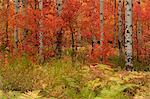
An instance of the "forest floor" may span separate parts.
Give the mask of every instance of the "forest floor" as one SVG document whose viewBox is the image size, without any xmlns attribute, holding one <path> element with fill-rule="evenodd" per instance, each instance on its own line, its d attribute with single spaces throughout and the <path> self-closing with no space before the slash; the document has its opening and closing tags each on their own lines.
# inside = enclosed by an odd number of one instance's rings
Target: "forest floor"
<svg viewBox="0 0 150 99">
<path fill-rule="evenodd" d="M 73 67 L 70 59 L 58 60 L 54 59 L 41 66 L 32 63 L 23 58 L 23 59 L 16 61 L 10 61 L 10 64 L 0 69 L 1 71 L 1 84 L 0 99 L 150 99 L 150 72 L 140 71 L 132 71 L 118 70 L 107 65 L 101 64 L 82 64 L 78 62 L 77 61 Z"/>
</svg>

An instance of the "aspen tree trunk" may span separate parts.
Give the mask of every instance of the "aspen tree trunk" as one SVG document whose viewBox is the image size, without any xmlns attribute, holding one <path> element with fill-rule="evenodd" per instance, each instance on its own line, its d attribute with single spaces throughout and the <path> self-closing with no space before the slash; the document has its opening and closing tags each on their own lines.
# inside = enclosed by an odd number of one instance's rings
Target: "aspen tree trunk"
<svg viewBox="0 0 150 99">
<path fill-rule="evenodd" d="M 94 32 L 95 31 L 93 23 L 93 22 L 96 20 L 92 18 L 96 17 L 94 15 L 96 14 L 95 11 L 96 2 L 92 2 L 92 6 L 90 10 L 90 16 L 91 16 L 90 20 L 91 24 L 90 27 L 90 31 L 92 35 L 91 39 L 91 43 L 92 47 L 91 54 L 92 55 L 94 51 L 94 43 L 96 43 L 96 38 Z M 100 41 L 100 40 L 99 39 L 99 41 Z"/>
<path fill-rule="evenodd" d="M 137 0 L 138 6 L 138 23 L 137 21 L 138 29 L 137 33 L 138 31 L 138 40 L 140 44 L 141 38 L 142 29 L 141 22 L 141 0 Z"/>
<path fill-rule="evenodd" d="M 61 58 L 62 50 L 62 31 L 61 27 L 58 27 L 57 33 L 56 36 L 56 41 L 57 39 L 56 46 L 56 56 L 60 59 Z M 60 16 L 61 15 L 62 5 L 62 0 L 58 0 L 56 1 L 57 5 L 57 15 Z"/>
<path fill-rule="evenodd" d="M 114 49 L 116 46 L 116 0 L 114 0 Z"/>
<path fill-rule="evenodd" d="M 125 39 L 125 0 L 123 0 L 122 9 L 122 50 L 124 50 L 124 47 L 125 43 L 124 45 Z"/>
<path fill-rule="evenodd" d="M 25 40 L 27 33 L 28 30 L 26 29 L 28 28 L 27 25 L 27 20 L 28 22 L 27 17 L 27 0 L 22 0 L 23 10 L 23 12 L 22 13 L 25 18 L 24 22 L 25 20 L 25 23 L 23 32 L 22 36 L 23 34 L 23 41 L 22 39 L 23 45 L 23 49 L 24 51 L 25 41 Z"/>
<path fill-rule="evenodd" d="M 15 16 L 15 20 L 14 33 L 14 45 L 15 53 L 17 53 L 18 49 L 18 41 L 19 43 L 18 34 L 18 22 L 17 17 L 16 17 L 19 12 L 19 0 L 14 0 L 14 6 Z"/>
<path fill-rule="evenodd" d="M 43 22 L 42 21 L 43 13 L 42 15 L 43 5 L 43 0 L 39 0 L 38 3 L 39 1 L 39 8 L 41 12 L 41 19 L 39 21 L 39 30 L 40 28 L 39 33 L 39 44 L 40 42 L 39 49 L 39 55 L 40 59 L 39 62 L 43 64 L 44 62 L 43 48 L 43 29 L 42 31 L 43 27 Z"/>
<path fill-rule="evenodd" d="M 11 1 L 7 0 L 7 6 L 6 11 L 7 9 L 6 14 L 6 31 L 5 29 L 6 34 L 5 39 L 6 37 L 5 42 L 5 48 L 7 52 L 9 50 L 8 46 L 9 47 L 8 43 L 9 45 L 8 34 L 8 22 L 9 12 L 10 2 Z"/>
<path fill-rule="evenodd" d="M 138 6 L 138 12 L 137 25 L 137 44 L 138 42 L 137 47 L 138 45 L 137 50 L 137 60 L 140 61 L 139 58 L 140 50 L 139 50 L 141 46 L 141 40 L 142 42 L 141 35 L 142 31 L 141 22 L 141 0 L 137 0 Z"/>
<path fill-rule="evenodd" d="M 81 41 L 82 39 L 81 30 L 80 26 L 81 28 L 81 18 L 79 18 L 79 19 L 78 32 L 78 37 L 77 35 L 78 43 L 78 47 L 81 47 Z"/>
<path fill-rule="evenodd" d="M 122 0 L 119 0 L 118 5 L 118 42 L 119 54 L 118 52 L 119 59 L 119 63 L 122 63 L 123 57 L 122 53 L 123 55 L 122 46 L 122 25 L 123 27 L 122 20 Z"/>
<path fill-rule="evenodd" d="M 38 20 L 36 18 L 34 18 L 34 22 L 35 26 L 34 30 L 36 43 L 35 44 L 35 48 L 38 48 L 38 43 L 37 45 L 38 39 L 37 28 L 38 24 Z M 38 0 L 34 0 L 34 9 L 36 12 L 37 7 L 38 9 L 37 1 Z M 34 16 L 36 17 L 36 14 L 34 12 Z"/>
<path fill-rule="evenodd" d="M 103 10 L 103 6 L 104 0 L 100 0 L 100 33 L 101 37 L 100 40 L 101 52 L 103 52 L 103 48 L 104 40 L 104 19 Z M 103 61 L 103 56 L 102 54 L 100 60 Z"/>
<path fill-rule="evenodd" d="M 0 47 L 5 47 L 5 37 L 6 33 L 4 32 L 5 30 L 5 16 L 1 16 L 1 18 L 2 18 L 0 22 L 2 22 L 1 25 L 0 30 L 1 28 L 2 35 L 0 35 L 0 39 L 1 43 L 0 41 Z M 1 51 L 0 56 L 1 56 L 2 54 L 3 58 L 0 58 L 0 60 L 2 63 L 3 61 L 5 65 L 5 49 L 1 50 L 0 51 Z M 3 0 L 0 0 L 0 8 L 1 12 L 3 10 L 5 10 L 5 4 Z"/>
<path fill-rule="evenodd" d="M 78 32 L 78 47 L 81 47 L 81 33 L 79 29 Z"/>
<path fill-rule="evenodd" d="M 4 49 L 1 49 L 1 55 L 4 57 L 0 59 L 0 62 L 1 60 L 4 64 L 4 66 L 7 62 L 7 57 L 9 49 L 8 44 L 9 43 L 8 40 L 8 24 L 9 10 L 9 0 L 6 0 L 6 2 L 2 0 L 0 0 L 0 8 L 1 12 L 2 10 L 6 11 L 6 15 L 5 16 L 1 16 L 2 20 L 1 18 L 2 25 L 1 23 L 1 29 L 2 35 L 0 35 L 2 38 L 1 37 L 1 42 L 0 46 Z"/>
<path fill-rule="evenodd" d="M 103 5 L 104 1 L 102 0 L 100 0 L 100 30 L 101 36 L 100 41 L 100 45 L 103 46 L 104 34 L 104 22 L 103 9 Z"/>
<path fill-rule="evenodd" d="M 5 37 L 5 41 L 4 39 L 5 45 L 5 51 L 4 60 L 6 64 L 8 60 L 9 44 L 8 33 L 8 26 L 9 26 L 8 22 L 9 12 L 10 2 L 11 1 L 7 0 L 7 4 L 6 13 L 6 24 Z"/>
<path fill-rule="evenodd" d="M 92 45 L 91 56 L 93 54 L 94 50 L 94 45 L 96 42 L 96 38 L 94 34 L 93 35 L 93 31 L 91 31 L 92 35 Z"/>
<path fill-rule="evenodd" d="M 126 9 L 125 14 L 126 12 L 125 18 L 126 22 L 125 26 L 126 24 L 125 37 L 125 57 L 126 65 L 125 63 L 126 67 L 126 70 L 132 70 L 133 69 L 133 65 L 132 60 L 133 59 L 132 56 L 132 27 L 133 29 L 132 22 L 132 0 L 126 0 L 126 4 L 124 5 L 126 5 Z"/>
<path fill-rule="evenodd" d="M 72 30 L 72 26 L 69 28 L 71 29 L 71 33 L 72 43 L 72 56 L 71 54 L 72 60 L 72 66 L 74 66 L 75 60 L 75 54 L 76 56 L 75 49 L 75 40 L 74 36 L 75 32 L 75 29 Z"/>
</svg>

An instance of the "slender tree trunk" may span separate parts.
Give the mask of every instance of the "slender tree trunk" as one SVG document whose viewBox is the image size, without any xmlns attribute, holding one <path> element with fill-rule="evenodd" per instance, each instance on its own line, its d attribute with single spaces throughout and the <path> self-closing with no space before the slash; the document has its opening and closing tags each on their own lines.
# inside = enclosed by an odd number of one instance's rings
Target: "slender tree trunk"
<svg viewBox="0 0 150 99">
<path fill-rule="evenodd" d="M 23 49 L 24 51 L 25 44 L 25 40 L 27 33 L 28 30 L 27 27 L 28 29 L 27 24 L 27 20 L 28 22 L 27 17 L 27 0 L 22 0 L 23 10 L 23 12 L 22 13 L 25 18 L 25 23 L 23 32 L 22 36 L 23 34 L 23 41 L 22 39 L 23 45 Z"/>
<path fill-rule="evenodd" d="M 4 38 L 5 46 L 5 51 L 4 60 L 6 64 L 8 60 L 8 58 L 9 47 L 9 43 L 8 30 L 8 26 L 9 26 L 8 22 L 9 12 L 10 2 L 11 1 L 7 0 L 7 4 L 6 13 L 6 24 L 5 37 L 4 36 L 5 40 Z"/>
<path fill-rule="evenodd" d="M 72 60 L 72 64 L 74 67 L 75 59 L 75 54 L 76 56 L 75 51 L 75 41 L 74 37 L 75 29 L 73 31 L 71 26 L 71 32 L 72 44 L 72 56 L 71 54 Z"/>
<path fill-rule="evenodd" d="M 35 26 L 34 30 L 36 43 L 35 44 L 35 48 L 39 47 L 38 46 L 37 41 L 38 43 L 38 37 L 37 30 L 38 22 L 36 18 L 35 19 L 34 17 L 34 22 Z M 36 12 L 37 7 L 38 8 L 37 4 L 37 0 L 34 0 L 34 9 Z M 34 16 L 36 17 L 36 14 L 34 12 Z"/>
<path fill-rule="evenodd" d="M 39 21 L 39 30 L 40 28 L 39 33 L 39 44 L 40 42 L 39 49 L 39 54 L 40 58 L 39 62 L 43 64 L 44 62 L 43 48 L 43 29 L 42 31 L 43 27 L 43 23 L 42 21 L 43 13 L 42 14 L 43 7 L 43 0 L 39 0 L 39 8 L 41 12 L 41 19 Z"/>
<path fill-rule="evenodd" d="M 77 35 L 78 43 L 78 47 L 79 47 L 83 46 L 81 45 L 82 41 L 81 43 L 82 38 L 81 29 L 81 18 L 82 20 L 81 16 L 79 19 L 78 32 L 78 37 Z"/>
<path fill-rule="evenodd" d="M 90 10 L 90 18 L 91 16 L 90 20 L 91 24 L 90 27 L 90 31 L 92 35 L 90 36 L 92 36 L 91 39 L 91 47 L 92 45 L 91 56 L 93 54 L 94 50 L 94 43 L 96 43 L 96 39 L 94 31 L 95 31 L 95 27 L 94 27 L 93 23 L 95 20 L 95 18 L 94 18 L 96 14 L 94 10 L 95 10 L 96 2 L 92 2 L 92 6 Z M 100 41 L 100 40 L 99 39 L 99 41 Z M 101 58 L 101 57 L 100 56 L 100 58 Z"/>
<path fill-rule="evenodd" d="M 122 49 L 123 51 L 124 47 L 125 43 L 124 45 L 125 39 L 125 0 L 123 0 L 122 9 Z"/>
<path fill-rule="evenodd" d="M 137 30 L 138 26 L 139 25 L 135 24 L 136 28 L 135 27 L 136 32 L 135 30 L 136 34 L 136 36 L 135 36 L 137 44 L 136 42 L 137 49 L 136 47 L 135 51 L 136 49 L 136 60 L 139 61 L 139 47 L 138 34 L 138 28 Z"/>
<path fill-rule="evenodd" d="M 94 34 L 93 35 L 93 31 L 91 31 L 92 35 L 92 45 L 91 56 L 93 54 L 94 48 L 94 43 L 96 43 L 96 38 Z"/>
<path fill-rule="evenodd" d="M 104 1 L 102 0 L 100 0 L 100 34 L 101 32 L 100 36 L 101 34 L 100 42 L 101 48 L 103 46 L 104 34 L 104 17 L 103 12 L 104 14 L 103 9 L 103 5 Z"/>
<path fill-rule="evenodd" d="M 1 18 L 2 25 L 1 23 L 1 29 L 0 27 L 2 34 L 1 36 L 0 34 L 0 36 L 1 40 L 0 38 L 1 44 L 0 42 L 0 47 L 4 48 L 5 46 L 5 39 L 6 33 L 4 32 L 5 30 L 5 16 L 1 16 L 2 20 Z M 4 62 L 5 65 L 5 49 L 1 49 L 3 50 L 0 50 L 1 51 L 0 56 L 1 56 L 2 54 L 3 58 L 0 58 L 1 63 L 2 62 Z M 5 5 L 4 1 L 0 1 L 0 10 L 5 10 Z"/>
<path fill-rule="evenodd" d="M 141 0 L 137 0 L 138 6 L 138 12 L 137 25 L 137 47 L 138 45 L 137 50 L 137 60 L 140 61 L 139 58 L 140 51 L 141 43 L 142 39 L 141 38 L 142 29 L 141 24 Z"/>
<path fill-rule="evenodd" d="M 62 41 L 62 31 L 61 27 L 58 27 L 58 28 L 56 36 L 56 41 L 57 39 L 56 44 L 56 56 L 60 59 L 62 55 L 62 43 L 61 45 Z M 56 1 L 57 5 L 57 15 L 60 16 L 61 15 L 62 5 L 62 0 L 58 0 Z"/>
<path fill-rule="evenodd" d="M 78 47 L 81 47 L 81 33 L 79 29 L 78 32 Z"/>
<path fill-rule="evenodd" d="M 18 41 L 19 43 L 18 34 L 18 24 L 17 15 L 19 12 L 19 0 L 14 0 L 14 4 L 15 16 L 15 20 L 14 33 L 14 45 L 15 53 L 17 53 L 18 49 Z"/>
<path fill-rule="evenodd" d="M 123 54 L 122 47 L 122 25 L 123 27 L 122 20 L 122 0 L 119 0 L 118 5 L 118 42 L 119 52 L 119 56 L 118 54 L 119 58 L 119 63 L 122 63 L 123 59 L 123 55 L 121 54 Z"/>
<path fill-rule="evenodd" d="M 57 42 L 56 40 L 56 52 L 55 50 L 56 54 L 56 56 L 59 60 L 62 56 L 62 29 L 61 29 L 57 31 L 56 38 Z"/>
<path fill-rule="evenodd" d="M 2 25 L 1 23 L 1 29 L 2 35 L 0 35 L 2 37 L 1 40 L 1 45 L 0 43 L 1 49 L 1 53 L 3 57 L 4 58 L 0 59 L 4 64 L 4 65 L 7 64 L 7 61 L 9 49 L 9 45 L 7 44 L 9 44 L 8 33 L 8 24 L 9 10 L 10 3 L 9 0 L 6 0 L 6 2 L 4 1 L 0 1 L 0 9 L 1 11 L 4 10 L 6 14 L 6 16 L 1 16 L 2 20 L 1 18 Z"/>
<path fill-rule="evenodd" d="M 6 44 L 5 47 L 8 51 L 9 50 L 8 46 L 9 47 L 8 43 L 9 45 L 8 32 L 8 26 L 9 26 L 8 22 L 9 12 L 10 2 L 11 1 L 7 0 L 7 6 L 6 10 L 7 8 L 6 17 L 6 32 L 5 30 L 6 34 L 6 42 L 5 40 Z"/>
<path fill-rule="evenodd" d="M 137 29 L 138 31 L 137 30 L 138 34 L 137 32 L 138 36 L 139 44 L 141 41 L 142 30 L 141 21 L 141 0 L 137 0 L 138 6 L 138 16 L 137 20 L 138 18 L 137 23 L 137 27 L 138 25 Z"/>
<path fill-rule="evenodd" d="M 132 28 L 133 28 L 132 24 L 133 26 L 132 21 L 132 6 L 133 8 L 132 4 L 132 0 L 126 0 L 126 12 L 124 13 L 126 13 L 125 17 L 126 23 L 125 38 L 125 55 L 126 65 L 125 63 L 126 67 L 126 70 L 132 70 L 133 69 L 133 65 L 132 60 L 133 59 L 132 56 Z"/>
<path fill-rule="evenodd" d="M 100 36 L 101 34 L 100 42 L 101 50 L 101 54 L 103 52 L 104 38 L 104 17 L 103 12 L 104 14 L 103 7 L 104 0 L 100 0 Z M 103 63 L 103 56 L 102 54 L 100 59 Z"/>
<path fill-rule="evenodd" d="M 116 0 L 114 0 L 114 49 L 116 46 Z"/>
</svg>

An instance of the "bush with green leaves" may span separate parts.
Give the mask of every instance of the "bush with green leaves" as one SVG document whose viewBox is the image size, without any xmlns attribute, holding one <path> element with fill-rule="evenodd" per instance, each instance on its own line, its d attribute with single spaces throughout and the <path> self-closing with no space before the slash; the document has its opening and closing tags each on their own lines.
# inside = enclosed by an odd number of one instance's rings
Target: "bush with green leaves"
<svg viewBox="0 0 150 99">
<path fill-rule="evenodd" d="M 2 89 L 5 90 L 10 90 L 21 91 L 23 92 L 29 90 L 38 90 L 44 88 L 49 80 L 48 79 L 48 75 L 46 71 L 40 66 L 32 63 L 33 62 L 28 61 L 26 57 L 22 57 L 22 58 L 14 60 L 15 59 L 10 59 L 9 62 L 9 64 L 5 66 L 0 69 L 1 71 L 2 82 L 3 84 Z"/>
</svg>

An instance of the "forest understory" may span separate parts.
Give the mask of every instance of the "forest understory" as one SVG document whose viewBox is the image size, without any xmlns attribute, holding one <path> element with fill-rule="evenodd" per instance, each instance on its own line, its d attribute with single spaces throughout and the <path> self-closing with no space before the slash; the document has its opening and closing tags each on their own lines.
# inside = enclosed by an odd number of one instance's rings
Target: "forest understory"
<svg viewBox="0 0 150 99">
<path fill-rule="evenodd" d="M 8 65 L 2 66 L 2 64 L 0 70 L 1 72 L 0 89 L 1 87 L 0 96 L 1 99 L 150 99 L 150 72 L 142 70 L 134 71 L 127 71 L 120 68 L 122 66 L 114 66 L 106 65 L 98 63 L 90 63 L 85 61 L 78 58 L 72 66 L 72 61 L 69 56 L 65 56 L 60 60 L 53 58 L 49 61 L 42 65 L 35 64 L 29 60 L 25 57 L 19 58 L 16 60 L 10 59 Z M 111 61 L 112 62 L 112 58 Z"/>
</svg>

